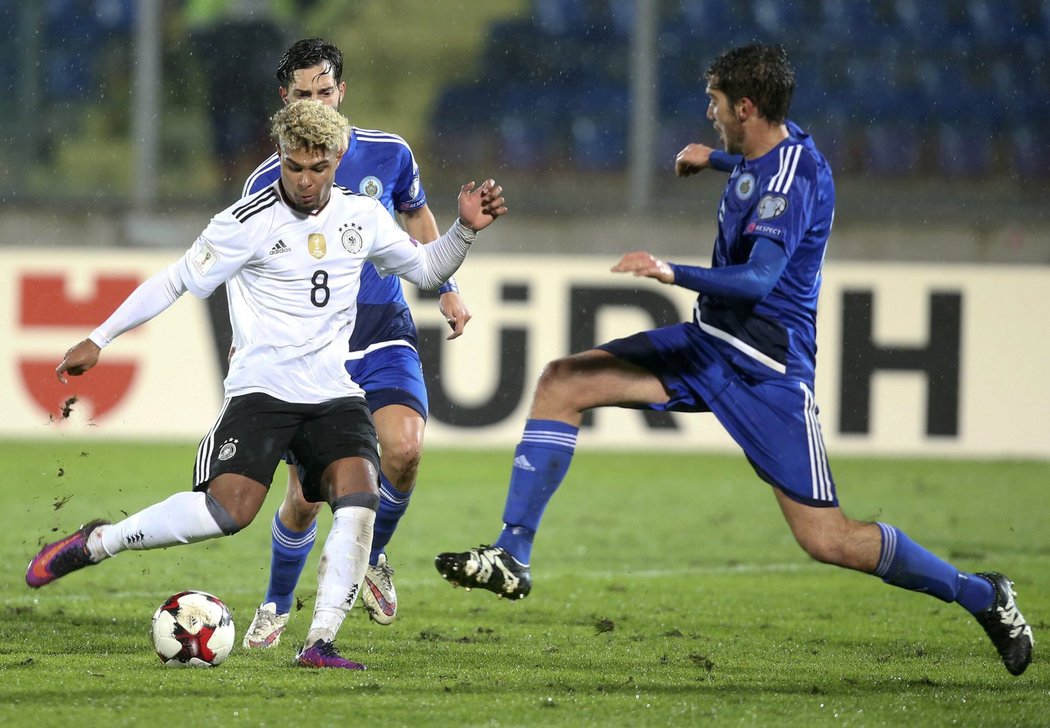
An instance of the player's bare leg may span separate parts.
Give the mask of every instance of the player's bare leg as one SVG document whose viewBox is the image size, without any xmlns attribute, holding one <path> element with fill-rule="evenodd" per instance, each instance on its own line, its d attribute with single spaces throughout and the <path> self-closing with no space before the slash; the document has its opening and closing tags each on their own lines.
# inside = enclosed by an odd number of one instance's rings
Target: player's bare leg
<svg viewBox="0 0 1050 728">
<path fill-rule="evenodd" d="M 897 528 L 884 523 L 866 523 L 847 518 L 838 507 L 820 508 L 801 504 L 791 499 L 778 489 L 774 489 L 782 511 L 799 544 L 810 556 L 819 561 L 879 576 L 888 584 L 929 594 L 947 602 L 957 602 L 973 615 L 985 630 L 1010 674 L 1021 675 L 1029 665 L 1034 641 L 1031 628 L 1017 608 L 1012 583 L 999 572 L 986 572 L 974 574 L 961 571 L 915 543 Z"/>
<path fill-rule="evenodd" d="M 847 518 L 839 507 L 812 507 L 794 501 L 778 489 L 774 489 L 780 507 L 797 541 L 804 551 L 814 559 L 821 562 L 870 573 L 874 572 L 878 563 L 881 544 L 880 528 L 873 523 L 866 523 Z"/>
</svg>

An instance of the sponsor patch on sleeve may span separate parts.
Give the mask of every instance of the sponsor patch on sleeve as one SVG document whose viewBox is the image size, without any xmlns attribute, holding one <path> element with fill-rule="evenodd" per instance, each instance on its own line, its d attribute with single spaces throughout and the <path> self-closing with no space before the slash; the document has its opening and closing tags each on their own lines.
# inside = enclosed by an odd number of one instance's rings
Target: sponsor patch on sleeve
<svg viewBox="0 0 1050 728">
<path fill-rule="evenodd" d="M 191 258 L 192 263 L 199 276 L 205 277 L 209 271 L 213 268 L 218 259 L 218 255 L 206 239 L 199 237 L 194 247 L 196 248 Z"/>
</svg>

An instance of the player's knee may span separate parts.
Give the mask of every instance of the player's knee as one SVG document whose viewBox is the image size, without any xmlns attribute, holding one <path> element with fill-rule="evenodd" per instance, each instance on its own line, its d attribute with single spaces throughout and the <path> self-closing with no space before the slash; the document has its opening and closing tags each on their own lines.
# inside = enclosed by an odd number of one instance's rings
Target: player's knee
<svg viewBox="0 0 1050 728">
<path fill-rule="evenodd" d="M 423 441 L 423 424 L 420 418 L 406 419 L 399 428 L 381 430 L 380 438 L 381 466 L 382 472 L 393 486 L 400 491 L 410 491 L 415 482 L 422 455 Z"/>
<path fill-rule="evenodd" d="M 384 445 L 382 449 L 382 466 L 389 479 L 395 484 L 414 481 L 422 456 L 422 443 L 419 439 L 409 438 L 404 438 L 390 446 Z"/>
<path fill-rule="evenodd" d="M 575 372 L 572 361 L 568 358 L 562 358 L 548 362 L 541 373 L 535 392 L 536 400 L 550 399 L 565 402 L 571 401 L 573 392 L 572 381 Z"/>
</svg>

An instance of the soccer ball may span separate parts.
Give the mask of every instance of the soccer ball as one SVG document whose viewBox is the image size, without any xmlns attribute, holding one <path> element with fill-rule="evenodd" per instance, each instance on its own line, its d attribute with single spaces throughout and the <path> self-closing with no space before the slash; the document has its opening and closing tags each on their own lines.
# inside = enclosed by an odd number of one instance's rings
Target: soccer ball
<svg viewBox="0 0 1050 728">
<path fill-rule="evenodd" d="M 210 667 L 222 663 L 231 652 L 235 641 L 235 629 L 231 613 L 226 605 L 215 596 L 205 592 L 188 590 L 176 594 L 167 599 L 155 612 L 152 619 L 152 639 L 157 653 L 164 665 L 180 667 Z"/>
</svg>

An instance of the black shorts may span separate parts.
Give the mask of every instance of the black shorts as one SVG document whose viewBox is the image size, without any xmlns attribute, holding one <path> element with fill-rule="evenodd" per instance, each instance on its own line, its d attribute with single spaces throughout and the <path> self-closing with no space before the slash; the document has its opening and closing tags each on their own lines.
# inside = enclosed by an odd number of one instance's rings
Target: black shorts
<svg viewBox="0 0 1050 728">
<path fill-rule="evenodd" d="M 284 454 L 290 451 L 300 469 L 304 495 L 310 502 L 324 501 L 320 486 L 322 473 L 331 462 L 350 457 L 361 457 L 371 461 L 378 474 L 380 468 L 376 433 L 371 415 L 363 397 L 346 397 L 318 404 L 292 404 L 258 392 L 227 399 L 213 427 L 200 443 L 194 470 L 194 490 L 206 490 L 210 481 L 221 474 L 234 473 L 248 477 L 268 487 Z"/>
</svg>

